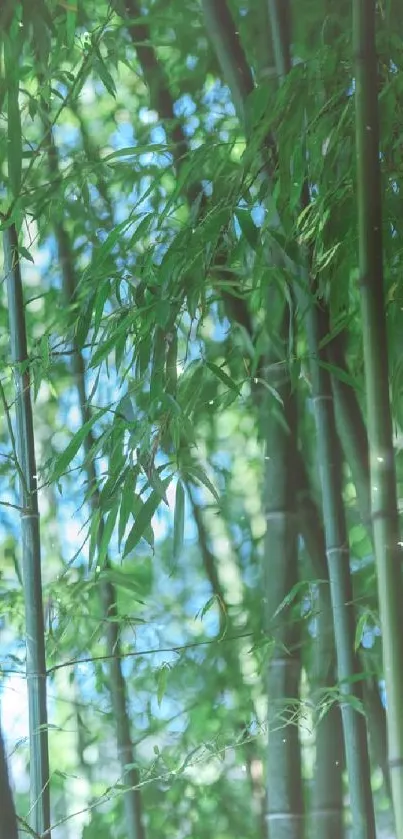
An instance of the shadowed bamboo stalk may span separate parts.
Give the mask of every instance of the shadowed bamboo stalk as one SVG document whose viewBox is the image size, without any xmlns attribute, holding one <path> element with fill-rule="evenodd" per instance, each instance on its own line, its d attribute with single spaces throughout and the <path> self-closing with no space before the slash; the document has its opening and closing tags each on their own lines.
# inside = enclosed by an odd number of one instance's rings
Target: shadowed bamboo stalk
<svg viewBox="0 0 403 839">
<path fill-rule="evenodd" d="M 340 458 L 336 462 L 337 443 L 329 378 L 319 363 L 320 359 L 318 349 L 325 334 L 319 329 L 318 311 L 304 295 L 302 308 L 307 309 L 307 328 L 312 362 L 312 375 L 317 429 L 319 439 L 322 489 L 323 493 L 327 547 L 334 619 L 340 688 L 346 699 L 350 692 L 360 699 L 360 688 L 350 684 L 357 671 L 353 650 L 354 640 L 353 613 L 351 607 L 351 584 L 347 558 L 346 565 L 346 533 L 342 497 Z M 368 751 L 364 719 L 345 701 L 342 707 L 355 836 L 360 837 L 373 837 L 375 833 L 373 804 L 371 796 Z M 230 39 L 231 20 L 227 11 L 226 32 L 212 36 L 225 55 L 221 63 L 224 70 L 227 65 Z M 203 4 L 208 22 L 214 21 L 218 30 L 224 16 L 222 3 L 219 14 L 212 0 L 204 0 Z M 242 74 L 237 73 L 240 62 L 238 48 L 228 80 L 231 86 L 238 84 L 237 98 L 242 91 Z M 280 78 L 290 64 L 289 57 L 283 55 L 281 66 L 276 67 Z M 276 56 L 284 47 L 282 42 L 275 51 Z M 284 34 L 284 28 L 280 25 L 276 28 Z M 273 4 L 272 12 L 276 10 L 277 4 Z M 297 290 L 301 283 L 296 283 Z"/>
<path fill-rule="evenodd" d="M 309 350 L 312 390 L 317 441 L 318 460 L 325 530 L 326 552 L 329 572 L 330 588 L 334 625 L 339 687 L 342 699 L 341 706 L 353 826 L 353 836 L 357 839 L 375 839 L 375 820 L 371 786 L 371 776 L 365 719 L 356 708 L 362 701 L 362 687 L 356 678 L 359 669 L 354 650 L 355 630 L 351 576 L 349 566 L 349 548 L 342 493 L 342 460 L 336 431 L 335 416 L 330 376 L 322 364 L 326 354 L 320 350 L 322 341 L 329 333 L 330 326 L 327 314 L 311 295 L 317 291 L 315 282 L 309 280 L 309 272 L 307 267 L 301 271 L 301 282 L 294 283 L 301 310 L 305 313 L 305 325 Z M 278 80 L 291 68 L 290 46 L 283 37 L 275 50 Z M 270 0 L 269 8 L 274 40 L 284 16 L 285 3 L 280 4 L 277 0 Z M 307 182 L 302 187 L 301 205 L 306 208 L 310 200 Z"/>
<path fill-rule="evenodd" d="M 401 571 L 401 554 L 391 413 L 389 394 L 389 366 L 383 277 L 382 212 L 379 142 L 378 89 L 378 74 L 375 38 L 376 5 L 374 0 L 353 0 L 353 26 L 356 91 L 355 95 L 360 289 L 367 405 L 367 418 L 370 456 L 371 506 L 382 633 L 383 659 L 387 698 L 387 726 L 390 775 L 397 839 L 403 839 L 403 638 L 401 629 L 403 594 Z"/>
<path fill-rule="evenodd" d="M 271 839 L 298 839 L 303 836 L 304 828 L 300 746 L 296 710 L 299 695 L 300 661 L 298 651 L 298 628 L 287 608 L 275 614 L 298 579 L 298 558 L 296 516 L 296 490 L 293 465 L 297 435 L 297 422 L 295 398 L 291 391 L 288 366 L 284 361 L 290 352 L 289 337 L 293 313 L 286 308 L 279 325 L 279 339 L 284 351 L 284 358 L 274 359 L 283 363 L 267 365 L 268 371 L 265 377 L 279 394 L 283 404 L 283 411 L 271 402 L 262 416 L 267 460 L 264 502 L 266 522 L 265 557 L 263 568 L 264 586 L 264 612 L 266 632 L 273 638 L 273 648 L 268 667 L 268 715 L 269 737 L 267 757 L 267 832 Z M 247 96 L 253 89 L 253 79 L 226 3 L 215 4 L 214 0 L 203 0 L 203 9 L 208 30 L 226 81 L 230 87 L 236 109 L 248 136 L 249 131 L 245 119 L 245 105 Z M 282 264 L 282 254 L 276 253 L 273 258 Z M 273 299 L 267 304 L 273 308 Z"/>
<path fill-rule="evenodd" d="M 13 797 L 10 785 L 5 748 L 1 730 L 0 733 L 0 839 L 18 839 L 18 834 L 17 821 Z"/>
<path fill-rule="evenodd" d="M 18 239 L 15 226 L 11 225 L 3 231 L 4 265 L 6 278 L 11 352 L 16 389 L 16 454 L 20 479 L 23 583 L 26 630 L 26 669 L 28 688 L 30 765 L 31 824 L 34 830 L 45 839 L 50 839 L 50 810 L 46 672 L 41 560 L 40 525 L 37 488 L 37 472 L 35 456 L 33 421 L 24 305 L 18 248 Z"/>
</svg>

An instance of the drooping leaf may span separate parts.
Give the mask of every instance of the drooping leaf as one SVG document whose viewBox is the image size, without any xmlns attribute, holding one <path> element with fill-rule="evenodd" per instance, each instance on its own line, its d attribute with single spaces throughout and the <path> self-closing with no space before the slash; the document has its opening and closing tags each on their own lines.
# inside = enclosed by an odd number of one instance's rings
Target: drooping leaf
<svg viewBox="0 0 403 839">
<path fill-rule="evenodd" d="M 300 581 L 295 584 L 283 599 L 275 611 L 273 615 L 273 619 L 276 618 L 281 611 L 290 606 L 297 597 L 299 593 L 309 585 L 306 581 Z"/>
<path fill-rule="evenodd" d="M 8 95 L 7 100 L 8 104 L 7 137 L 8 165 L 9 176 L 12 194 L 14 198 L 18 197 L 21 189 L 22 165 L 22 143 L 21 116 L 19 104 L 19 93 L 18 82 L 11 79 L 8 88 Z"/>
<path fill-rule="evenodd" d="M 147 528 L 150 524 L 152 518 L 161 502 L 161 495 L 155 490 L 153 490 L 147 500 L 140 509 L 136 517 L 135 522 L 126 540 L 123 556 L 124 557 L 131 553 L 144 535 Z M 171 480 L 171 476 L 162 481 L 165 490 L 168 487 Z"/>
<path fill-rule="evenodd" d="M 167 679 L 169 671 L 169 665 L 165 664 L 157 670 L 157 697 L 158 705 L 161 706 L 162 701 L 165 694 L 166 693 Z"/>
<path fill-rule="evenodd" d="M 239 395 L 240 395 L 240 391 L 237 385 L 225 372 L 222 368 L 215 364 L 211 362 L 207 362 L 207 367 L 228 387 Z"/>
<path fill-rule="evenodd" d="M 250 211 L 243 208 L 237 208 L 235 215 L 239 223 L 243 235 L 251 248 L 255 251 L 259 244 L 260 232 L 253 221 Z"/>
<path fill-rule="evenodd" d="M 51 481 L 57 481 L 66 471 L 71 462 L 79 450 L 84 441 L 96 422 L 105 414 L 107 409 L 101 409 L 93 414 L 93 415 L 74 435 L 72 439 L 66 448 L 56 459 L 54 463 L 50 478 Z"/>
<path fill-rule="evenodd" d="M 102 566 L 107 556 L 108 551 L 118 514 L 119 508 L 119 498 L 117 498 L 114 503 L 105 520 L 105 523 L 103 528 L 102 537 L 98 553 L 98 565 Z"/>
<path fill-rule="evenodd" d="M 195 464 L 186 466 L 186 472 L 190 477 L 191 479 L 195 479 L 206 487 L 212 494 L 219 504 L 220 499 L 218 493 L 216 489 L 208 477 L 203 469 Z"/>
<path fill-rule="evenodd" d="M 182 482 L 179 479 L 176 486 L 175 502 L 174 521 L 173 546 L 173 554 L 174 560 L 177 560 L 182 552 L 184 540 L 185 514 L 185 494 Z"/>
</svg>

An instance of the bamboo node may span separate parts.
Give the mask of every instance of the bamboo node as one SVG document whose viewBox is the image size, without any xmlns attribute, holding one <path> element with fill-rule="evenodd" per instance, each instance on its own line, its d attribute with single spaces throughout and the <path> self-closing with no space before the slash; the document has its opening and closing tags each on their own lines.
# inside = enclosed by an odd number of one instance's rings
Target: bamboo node
<svg viewBox="0 0 403 839">
<path fill-rule="evenodd" d="M 281 819 L 300 820 L 304 819 L 304 814 L 300 813 L 288 812 L 278 812 L 274 813 L 269 813 L 265 814 L 265 819 L 268 821 L 280 820 Z"/>
<path fill-rule="evenodd" d="M 397 768 L 402 768 L 403 766 L 403 758 L 393 758 L 389 760 L 388 761 L 388 766 L 390 769 Z"/>
</svg>

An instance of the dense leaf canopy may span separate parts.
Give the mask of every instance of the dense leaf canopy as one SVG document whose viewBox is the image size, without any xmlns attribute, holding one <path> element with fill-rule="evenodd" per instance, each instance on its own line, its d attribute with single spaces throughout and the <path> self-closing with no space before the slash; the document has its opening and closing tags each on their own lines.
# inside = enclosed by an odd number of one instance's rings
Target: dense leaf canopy
<svg viewBox="0 0 403 839">
<path fill-rule="evenodd" d="M 403 657 L 397 614 L 401 584 L 399 517 L 403 487 L 403 351 L 401 222 L 402 22 L 397 2 L 363 2 L 227 0 L 116 0 L 110 3 L 87 0 L 6 0 L 0 7 L 0 191 L 5 280 L 0 297 L 1 354 L 0 491 L 2 725 L 20 828 L 53 837 L 153 837 L 299 839 L 304 837 L 374 839 L 373 805 L 380 834 L 403 839 L 403 729 L 397 712 L 403 695 Z"/>
</svg>

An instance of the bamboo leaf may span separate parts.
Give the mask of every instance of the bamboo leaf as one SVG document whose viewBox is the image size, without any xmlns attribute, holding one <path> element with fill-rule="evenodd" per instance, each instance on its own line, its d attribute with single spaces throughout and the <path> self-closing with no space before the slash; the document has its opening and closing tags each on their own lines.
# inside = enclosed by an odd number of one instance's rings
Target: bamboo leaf
<svg viewBox="0 0 403 839">
<path fill-rule="evenodd" d="M 11 190 L 13 197 L 17 197 L 20 193 L 22 172 L 22 144 L 21 117 L 18 98 L 19 93 L 18 82 L 10 81 L 8 89 L 8 116 L 7 129 L 8 133 L 7 138 L 8 167 Z"/>
<path fill-rule="evenodd" d="M 84 441 L 96 422 L 105 414 L 107 409 L 102 409 L 94 414 L 76 433 L 66 448 L 56 459 L 50 477 L 50 481 L 58 481 L 62 475 L 66 472 L 67 468 L 79 450 Z"/>
<path fill-rule="evenodd" d="M 273 615 L 273 619 L 277 617 L 280 612 L 283 611 L 286 607 L 290 606 L 300 592 L 309 585 L 306 581 L 299 581 L 294 585 L 283 599 L 278 607 L 275 611 Z"/>
<path fill-rule="evenodd" d="M 202 468 L 193 464 L 186 467 L 186 471 L 192 479 L 195 479 L 205 486 L 212 494 L 219 504 L 220 499 L 217 491 L 212 483 Z"/>
<path fill-rule="evenodd" d="M 181 481 L 177 481 L 175 500 L 174 525 L 173 546 L 173 555 L 176 561 L 179 557 L 183 549 L 184 539 L 185 513 L 185 495 L 184 488 Z"/>
<path fill-rule="evenodd" d="M 135 217 L 131 217 L 116 225 L 108 235 L 105 241 L 99 247 L 95 249 L 91 269 L 95 268 L 99 268 L 106 258 L 111 252 L 115 246 L 120 240 L 122 236 L 135 222 Z"/>
<path fill-rule="evenodd" d="M 144 600 L 139 596 L 140 586 L 129 574 L 122 573 L 118 568 L 109 567 L 102 571 L 100 577 L 106 579 L 115 586 L 117 586 L 125 591 L 130 591 L 131 594 L 136 602 L 144 603 Z"/>
<path fill-rule="evenodd" d="M 19 244 L 18 250 L 19 252 L 20 257 L 22 257 L 34 264 L 34 260 L 29 250 L 22 245 Z"/>
<path fill-rule="evenodd" d="M 107 556 L 108 550 L 110 544 L 116 521 L 119 509 L 119 499 L 114 504 L 107 517 L 103 529 L 101 542 L 98 553 L 97 560 L 99 566 L 102 566 Z"/>
<path fill-rule="evenodd" d="M 133 476 L 132 471 L 129 471 L 125 478 L 121 494 L 120 509 L 118 531 L 118 544 L 120 548 L 128 523 L 130 515 L 132 511 L 133 497 L 135 486 L 135 476 Z"/>
<path fill-rule="evenodd" d="M 147 500 L 140 509 L 136 517 L 135 522 L 126 540 L 123 556 L 124 557 L 131 553 L 143 537 L 148 526 L 150 525 L 152 518 L 161 502 L 161 495 L 155 490 L 153 490 Z M 171 481 L 171 476 L 162 481 L 165 490 Z"/>
<path fill-rule="evenodd" d="M 238 208 L 235 214 L 240 226 L 243 235 L 252 249 L 252 250 L 256 251 L 260 240 L 260 234 L 259 230 L 254 223 L 249 210 Z"/>
<path fill-rule="evenodd" d="M 355 634 L 354 647 L 355 651 L 357 651 L 361 645 L 363 634 L 368 621 L 368 614 L 366 610 L 361 613 L 361 614 L 357 622 Z"/>
<path fill-rule="evenodd" d="M 116 88 L 114 80 L 106 65 L 103 60 L 99 51 L 97 49 L 97 56 L 93 58 L 93 63 L 94 69 L 99 76 L 107 91 L 116 99 Z"/>
<path fill-rule="evenodd" d="M 129 157 L 138 156 L 145 153 L 150 154 L 150 152 L 156 153 L 169 152 L 170 150 L 166 144 L 154 144 L 150 145 L 141 145 L 122 148 L 115 151 L 103 158 L 103 163 L 108 163 L 116 159 L 124 157 Z"/>
<path fill-rule="evenodd" d="M 157 698 L 158 704 L 160 707 L 164 696 L 166 692 L 167 680 L 169 670 L 169 666 L 167 664 L 163 664 L 157 672 Z"/>
<path fill-rule="evenodd" d="M 208 600 L 204 605 L 200 611 L 199 616 L 202 621 L 207 613 L 211 610 L 214 605 L 218 604 L 221 611 L 222 607 L 222 602 L 218 595 L 214 594 Z"/>
<path fill-rule="evenodd" d="M 68 48 L 72 48 L 74 45 L 75 32 L 77 16 L 77 6 L 78 0 L 72 0 L 66 7 L 66 42 Z"/>
<path fill-rule="evenodd" d="M 241 395 L 239 388 L 233 380 L 224 372 L 222 368 L 211 362 L 207 362 L 207 367 L 228 387 L 239 395 Z"/>
</svg>

